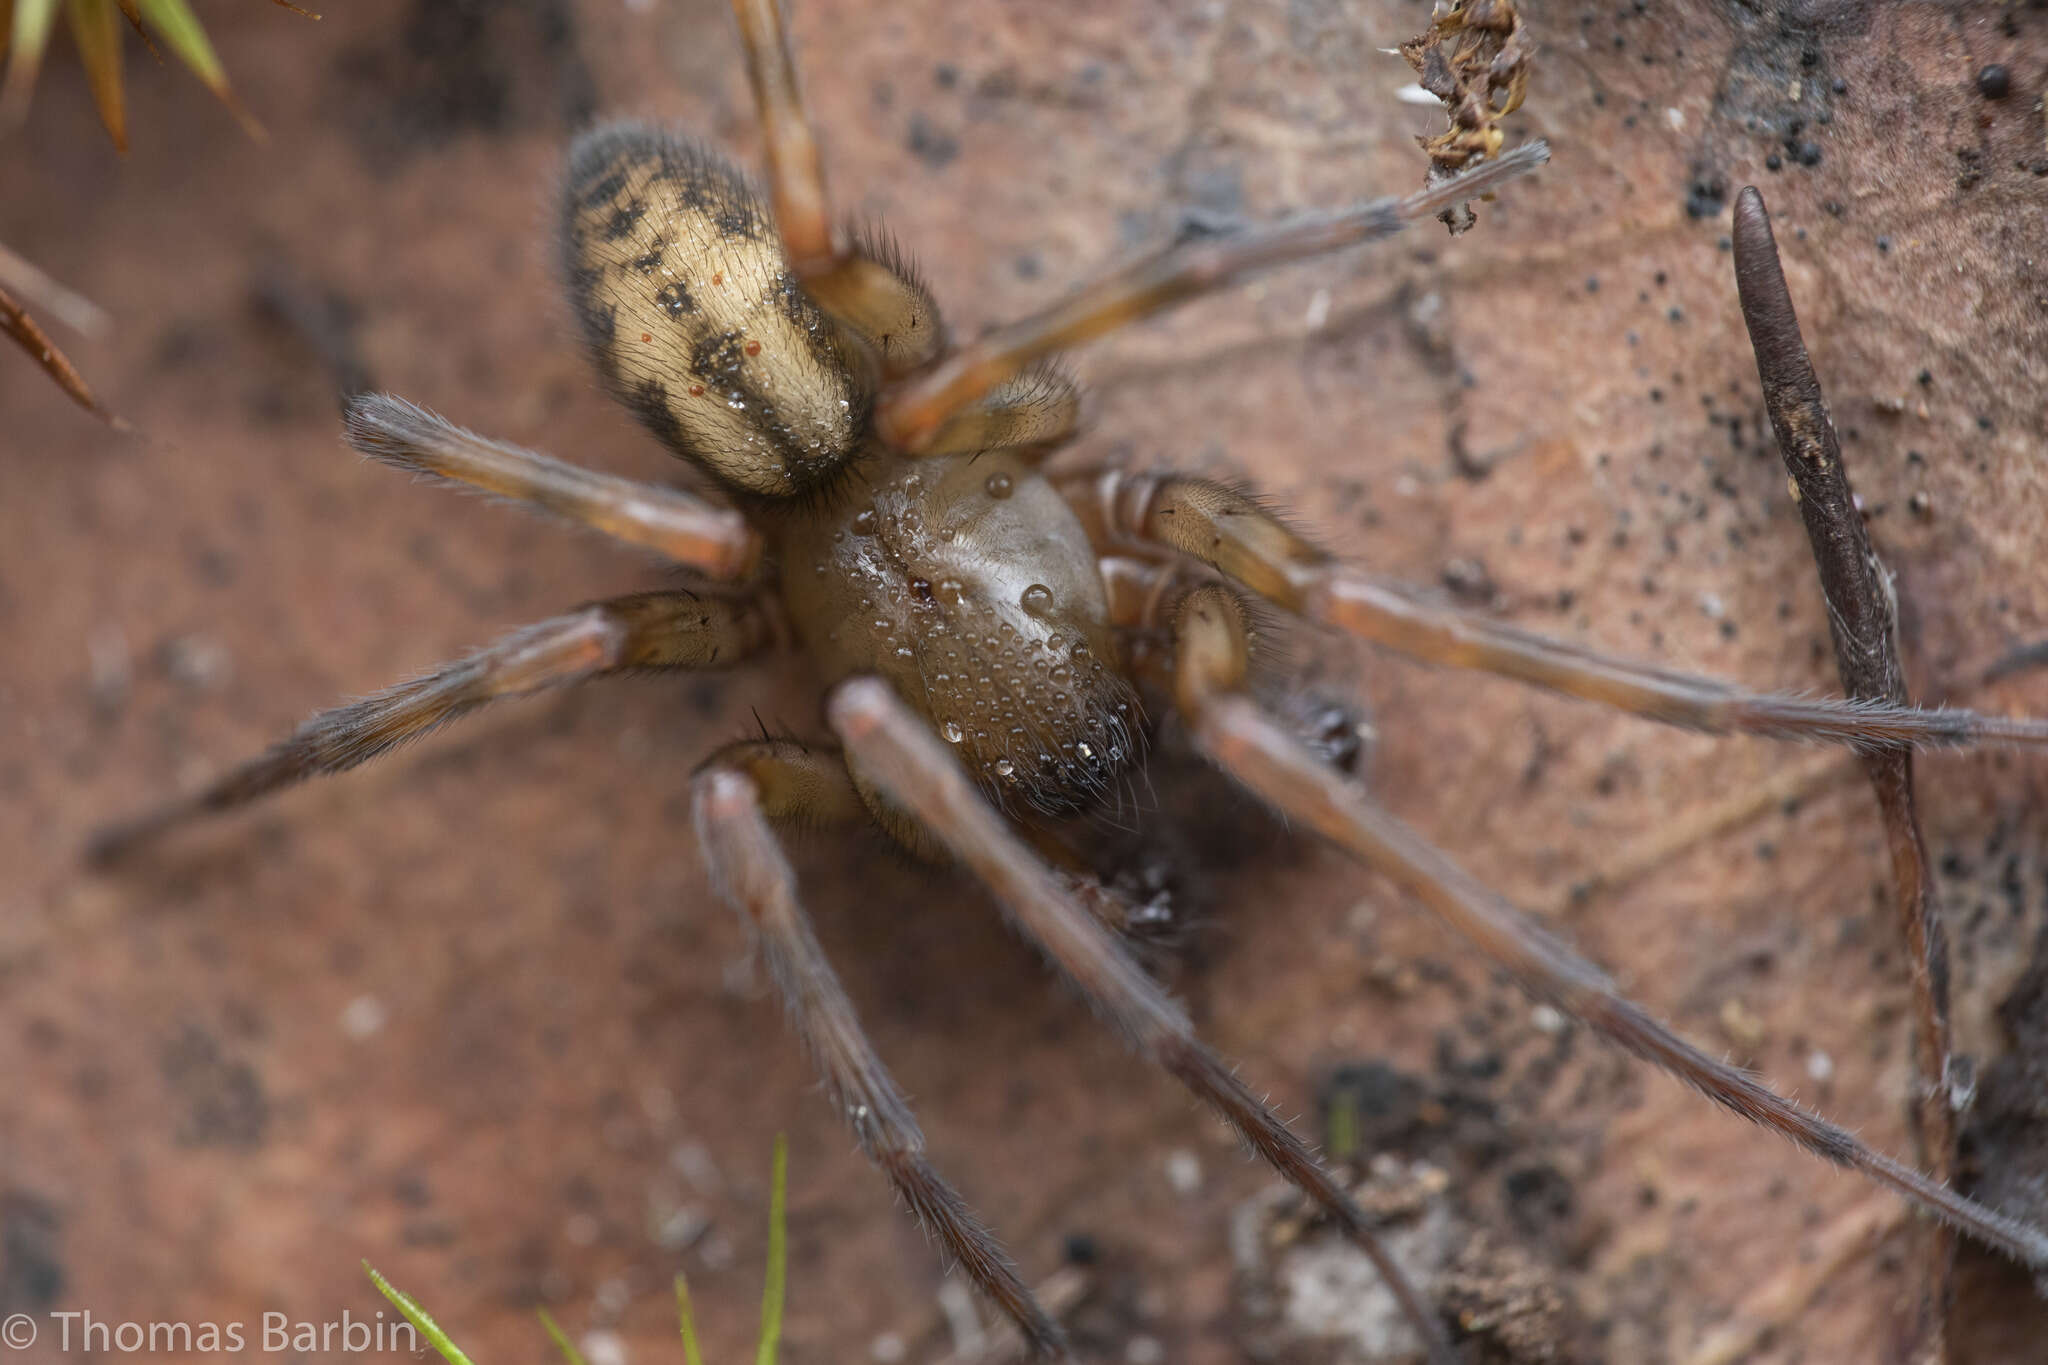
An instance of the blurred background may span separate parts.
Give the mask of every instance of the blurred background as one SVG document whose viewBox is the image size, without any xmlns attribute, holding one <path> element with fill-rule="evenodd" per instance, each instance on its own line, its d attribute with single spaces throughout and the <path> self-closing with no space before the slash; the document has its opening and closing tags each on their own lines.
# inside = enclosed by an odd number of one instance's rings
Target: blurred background
<svg viewBox="0 0 2048 1365">
<path fill-rule="evenodd" d="M 712 1359 L 737 1359 L 754 1331 L 773 1134 L 791 1135 L 789 1361 L 1001 1359 L 945 1295 L 939 1259 L 849 1148 L 691 844 L 686 774 L 754 716 L 819 733 L 817 683 L 797 657 L 722 676 L 619 681 L 499 709 L 391 759 L 184 836 L 110 875 L 81 868 L 85 834 L 259 749 L 315 709 L 391 682 L 576 602 L 661 581 L 661 567 L 595 538 L 365 466 L 339 442 L 338 388 L 388 387 L 480 430 L 626 475 L 686 475 L 597 390 L 557 291 L 547 233 L 559 160 L 577 129 L 614 113 L 673 120 L 751 167 L 759 152 L 730 12 L 712 0 L 350 0 L 315 21 L 251 0 L 197 7 L 260 143 L 184 69 L 126 36 L 130 150 L 115 154 L 61 24 L 23 123 L 0 134 L 0 241 L 107 311 L 98 340 L 43 322 L 132 434 L 110 432 L 10 347 L 0 361 L 0 1280 L 0 1311 L 191 1322 L 373 1315 L 361 1257 L 419 1296 L 479 1361 L 542 1359 L 541 1304 L 602 1364 L 677 1359 L 670 1278 L 689 1272 Z M 1198 304 L 1086 352 L 1092 425 L 1065 460 L 1159 463 L 1253 480 L 1342 553 L 1528 627 L 1764 687 L 1838 691 L 1809 553 L 1764 421 L 1726 249 L 1734 191 L 1758 183 L 1876 543 L 1897 577 L 1908 676 L 1923 701 L 2048 714 L 2048 675 L 1994 666 L 2048 637 L 2041 359 L 2048 336 L 2048 13 L 2038 4 L 1532 5 L 1532 84 L 1508 137 L 1549 137 L 1555 161 L 1455 240 L 1434 229 Z M 1596 1047 L 1484 972 L 1378 882 L 1231 796 L 1166 727 L 1134 865 L 1159 869 L 1187 941 L 1158 964 L 1210 1037 L 1316 1139 L 1391 1154 L 1382 1203 L 1441 1294 L 1471 1305 L 1483 1359 L 1874 1361 L 1895 1347 L 1916 1272 L 1904 1210 Z M 1416 185 L 1441 115 L 1407 100 L 1395 45 L 1429 23 L 1416 0 L 1212 4 L 790 3 L 792 32 L 840 204 L 894 228 L 963 332 L 1026 310 L 1145 244 Z M 1875 804 L 1848 756 L 1676 734 L 1493 682 L 1295 640 L 1307 695 L 1364 700 L 1377 740 L 1361 771 L 1396 809 L 1595 956 L 1654 1009 L 1892 1151 L 1906 1154 L 1910 1012 Z M 818 836 L 796 854 L 822 938 L 950 1173 L 1038 1282 L 1057 1281 L 1084 1358 L 1135 1362 L 1398 1359 L 1353 1264 L 1299 1228 L 1222 1128 L 1130 1057 L 1008 937 L 981 891 L 858 836 Z M 1923 760 L 1922 809 L 1954 935 L 1957 1035 L 1982 1080 L 1962 1174 L 2004 1201 L 2040 1184 L 2040 927 L 2048 916 L 2047 761 L 1997 754 Z M 1953 1359 L 2029 1360 L 2039 1326 L 2023 1275 L 1965 1252 Z"/>
</svg>

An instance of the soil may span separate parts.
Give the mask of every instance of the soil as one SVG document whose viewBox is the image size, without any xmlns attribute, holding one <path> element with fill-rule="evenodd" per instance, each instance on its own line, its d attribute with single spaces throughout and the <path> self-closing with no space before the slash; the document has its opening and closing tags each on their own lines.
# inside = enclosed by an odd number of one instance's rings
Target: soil
<svg viewBox="0 0 2048 1365">
<path fill-rule="evenodd" d="M 421 1298 L 479 1361 L 542 1360 L 544 1305 L 602 1362 L 677 1360 L 670 1279 L 688 1272 L 711 1360 L 739 1360 L 754 1332 L 773 1136 L 791 1139 L 789 1362 L 946 1358 L 941 1265 L 826 1109 L 690 839 L 686 774 L 755 718 L 817 733 L 817 683 L 794 657 L 728 676 L 634 679 L 501 708 L 391 760 L 186 835 L 113 875 L 81 867 L 86 833 L 261 747 L 301 718 L 579 601 L 661 581 L 661 568 L 595 538 L 397 478 L 340 446 L 335 390 L 371 381 L 517 442 L 649 480 L 683 475 L 596 387 L 552 278 L 548 202 L 566 140 L 594 112 L 670 118 L 752 165 L 759 151 L 729 12 L 719 3 L 356 0 L 314 24 L 270 5 L 203 6 L 226 67 L 270 136 L 256 144 L 176 66 L 130 61 L 133 152 L 114 156 L 61 38 L 25 127 L 0 140 L 0 239 L 112 312 L 114 334 L 69 349 L 137 438 L 110 434 L 14 354 L 0 355 L 0 859 L 1 1311 L 34 1314 L 49 1361 L 63 1310 L 114 1322 L 331 1322 L 378 1312 L 361 1258 Z M 2048 353 L 2046 12 L 2037 3 L 1530 6 L 1531 86 L 1508 137 L 1547 136 L 1556 159 L 1453 241 L 1439 230 L 1267 279 L 1090 348 L 1091 426 L 1065 461 L 1124 459 L 1250 479 L 1345 554 L 1529 628 L 1768 688 L 1838 691 L 1810 556 L 1769 437 L 1734 295 L 1726 207 L 1758 183 L 1876 545 L 1896 576 L 1912 694 L 1925 702 L 2048 714 L 2048 673 L 1990 667 L 2048 636 L 2040 355 Z M 1537 1360 L 1552 1322 L 1568 1358 L 1639 1362 L 1886 1360 L 1911 1297 L 1910 1219 L 1890 1196 L 1825 1169 L 1534 1010 L 1370 875 L 1280 826 L 1191 757 L 1167 725 L 1145 818 L 1183 941 L 1155 959 L 1213 1042 L 1321 1140 L 1336 1106 L 1372 1147 L 1444 1173 L 1430 1193 L 1474 1239 L 1451 1248 L 1446 1301 L 1522 1323 L 1472 1344 Z M 841 204 L 890 222 L 969 335 L 1148 243 L 1419 184 L 1438 117 L 1395 98 L 1412 73 L 1383 52 L 1428 23 L 1415 0 L 1210 5 L 790 0 L 795 40 Z M 1552 921 L 1657 1011 L 1893 1152 L 1908 1153 L 1909 1008 L 1875 803 L 1848 755 L 1679 734 L 1501 683 L 1301 639 L 1273 680 L 1369 700 L 1363 780 L 1480 875 Z M 911 865 L 872 836 L 813 836 L 795 854 L 823 941 L 950 1173 L 1038 1282 L 1066 1275 L 1087 1360 L 1361 1359 L 1330 1342 L 1277 1340 L 1231 1250 L 1233 1218 L 1271 1179 L 1053 983 L 964 878 Z M 1921 804 L 1955 938 L 1957 1039 L 1985 1080 L 1965 1176 L 2043 1220 L 2039 949 L 2048 915 L 2048 764 L 2008 753 L 1922 759 Z M 1972 1251 L 1963 1258 L 1955 1360 L 2029 1360 L 2044 1323 L 2024 1276 Z"/>
</svg>

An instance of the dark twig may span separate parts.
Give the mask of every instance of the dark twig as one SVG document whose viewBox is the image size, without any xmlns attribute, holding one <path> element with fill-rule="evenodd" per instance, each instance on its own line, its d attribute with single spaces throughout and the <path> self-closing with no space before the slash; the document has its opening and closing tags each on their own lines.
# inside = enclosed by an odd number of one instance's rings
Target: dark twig
<svg viewBox="0 0 2048 1365">
<path fill-rule="evenodd" d="M 102 405 L 77 369 L 12 295 L 0 288 L 0 334 L 11 339 L 26 352 L 38 365 L 74 402 L 118 430 L 128 429 L 126 423 Z"/>
<path fill-rule="evenodd" d="M 1890 578 L 1872 549 L 1790 298 L 1763 198 L 1753 186 L 1744 188 L 1733 210 L 1733 245 L 1738 288 L 1770 419 L 1804 519 L 1828 606 L 1839 675 L 1851 698 L 1908 703 L 1896 642 L 1896 606 Z M 1922 1082 L 1912 1116 L 1922 1164 L 1944 1181 L 1953 1175 L 1955 1114 L 1952 1107 L 1947 946 L 1933 902 L 1931 874 L 1914 806 L 1911 748 L 1900 746 L 1865 750 L 1864 763 L 1876 793 L 1886 828 L 1915 1008 Z M 1926 1226 L 1928 1274 L 1913 1333 L 1920 1360 L 1943 1361 L 1955 1240 L 1949 1230 L 1931 1223 Z"/>
</svg>

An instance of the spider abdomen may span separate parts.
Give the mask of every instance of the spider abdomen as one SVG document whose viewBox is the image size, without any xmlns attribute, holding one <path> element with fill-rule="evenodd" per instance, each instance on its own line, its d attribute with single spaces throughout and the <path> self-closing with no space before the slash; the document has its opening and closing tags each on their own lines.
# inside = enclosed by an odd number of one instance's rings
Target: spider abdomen
<svg viewBox="0 0 2048 1365">
<path fill-rule="evenodd" d="M 926 717 L 988 792 L 1005 805 L 1056 814 L 1094 805 L 1136 759 L 1140 742 L 1134 690 L 1121 671 L 1093 549 L 1065 500 L 1023 459 L 997 454 L 913 460 L 882 456 L 860 468 L 859 491 L 823 515 L 792 518 L 779 535 L 784 595 L 795 625 L 832 680 L 862 672 L 879 674 Z"/>
<path fill-rule="evenodd" d="M 769 212 L 744 178 L 716 157 L 675 135 L 644 125 L 620 123 L 585 134 L 572 151 L 562 191 L 561 246 L 570 298 L 596 363 L 616 397 L 676 453 L 697 463 L 730 488 L 778 498 L 815 489 L 839 472 L 860 445 L 875 395 L 874 365 L 866 351 L 820 311 L 788 270 Z"/>
</svg>

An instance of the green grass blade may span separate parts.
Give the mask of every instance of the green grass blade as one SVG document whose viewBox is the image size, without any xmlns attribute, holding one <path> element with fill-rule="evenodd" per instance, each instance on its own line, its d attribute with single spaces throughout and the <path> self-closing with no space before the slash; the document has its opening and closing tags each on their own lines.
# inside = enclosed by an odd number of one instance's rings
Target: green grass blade
<svg viewBox="0 0 2048 1365">
<path fill-rule="evenodd" d="M 566 1361 L 567 1365 L 585 1365 L 583 1358 L 545 1308 L 536 1310 L 542 1325 Z"/>
<path fill-rule="evenodd" d="M 687 1365 L 705 1365 L 694 1327 L 693 1314 L 685 1277 L 679 1272 L 675 1279 L 675 1291 L 678 1309 L 680 1329 Z"/>
<path fill-rule="evenodd" d="M 260 126 L 240 103 L 230 86 L 224 70 L 201 24 L 184 0 L 136 0 L 137 5 L 151 27 L 235 115 L 250 135 L 260 141 L 265 137 Z"/>
<path fill-rule="evenodd" d="M 138 0 L 138 7 L 150 26 L 208 86 L 218 91 L 227 88 L 225 72 L 199 20 L 183 0 Z"/>
<path fill-rule="evenodd" d="M 774 1365 L 781 1333 L 784 1308 L 787 1262 L 786 1207 L 787 1159 L 786 1135 L 777 1134 L 773 1157 L 768 1259 L 763 1293 L 761 1338 L 757 1349 L 756 1365 Z"/>
<path fill-rule="evenodd" d="M 16 0 L 7 46 L 10 58 L 4 88 L 0 88 L 0 124 L 18 123 L 26 112 L 37 73 L 57 10 L 57 0 Z"/>
<path fill-rule="evenodd" d="M 437 1324 L 412 1297 L 395 1288 L 365 1260 L 361 1264 L 375 1286 L 427 1340 L 449 1365 L 472 1365 L 471 1361 L 448 1337 Z"/>
</svg>

